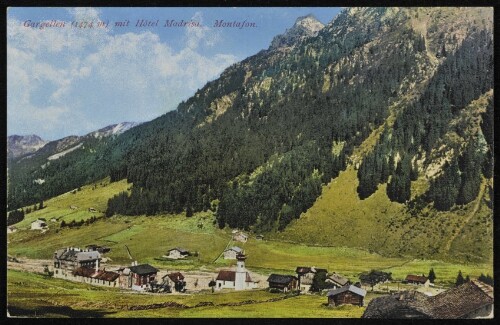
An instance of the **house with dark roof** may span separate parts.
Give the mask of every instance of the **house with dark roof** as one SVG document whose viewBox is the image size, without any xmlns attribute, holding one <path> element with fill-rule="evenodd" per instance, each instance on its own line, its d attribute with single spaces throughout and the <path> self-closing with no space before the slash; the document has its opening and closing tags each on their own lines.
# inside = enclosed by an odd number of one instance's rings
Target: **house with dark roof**
<svg viewBox="0 0 500 325">
<path fill-rule="evenodd" d="M 441 293 L 434 296 L 427 296 L 419 292 L 408 292 L 375 298 L 368 305 L 363 315 L 363 318 L 379 318 L 392 319 L 417 318 L 442 319 L 460 319 L 493 318 L 493 287 L 478 281 L 470 281 Z"/>
<path fill-rule="evenodd" d="M 121 288 L 130 288 L 134 290 L 141 291 L 145 290 L 149 288 L 151 282 L 155 281 L 158 270 L 152 266 L 148 264 L 144 264 L 138 265 L 135 261 L 132 266 L 121 268 L 118 271 L 120 275 L 119 283 Z"/>
<path fill-rule="evenodd" d="M 189 251 L 183 248 L 176 247 L 167 251 L 167 253 L 164 257 L 172 259 L 181 259 L 185 258 L 190 255 Z"/>
<path fill-rule="evenodd" d="M 413 284 L 422 285 L 426 287 L 428 287 L 430 283 L 429 279 L 423 275 L 422 276 L 414 275 L 407 275 L 404 282 L 409 284 Z"/>
<path fill-rule="evenodd" d="M 350 284 L 350 280 L 345 277 L 341 275 L 334 272 L 334 273 L 328 275 L 325 281 L 327 283 L 331 284 L 332 288 L 334 289 L 342 287 L 346 285 Z"/>
<path fill-rule="evenodd" d="M 296 270 L 298 281 L 298 289 L 302 292 L 309 292 L 313 281 L 314 275 L 319 272 L 322 272 L 327 273 L 329 272 L 325 269 L 313 267 L 308 267 L 300 266 L 296 268 Z"/>
<path fill-rule="evenodd" d="M 243 249 L 237 246 L 232 246 L 224 251 L 223 255 L 224 257 L 224 259 L 233 259 L 235 260 L 237 255 L 243 253 Z"/>
<path fill-rule="evenodd" d="M 356 305 L 362 307 L 363 305 L 364 297 L 366 296 L 366 292 L 364 289 L 357 287 L 353 285 L 348 285 L 329 291 L 327 295 L 328 299 L 328 304 L 331 306 L 337 306 L 341 305 L 348 304 Z"/>
<path fill-rule="evenodd" d="M 284 292 L 295 290 L 297 289 L 298 279 L 297 277 L 290 275 L 271 274 L 267 280 L 269 284 L 269 288 L 279 289 L 280 290 Z"/>
<path fill-rule="evenodd" d="M 167 285 L 174 287 L 175 290 L 179 292 L 183 292 L 185 291 L 186 283 L 185 278 L 183 274 L 179 272 L 174 272 L 166 275 L 161 278 L 167 283 Z"/>
</svg>

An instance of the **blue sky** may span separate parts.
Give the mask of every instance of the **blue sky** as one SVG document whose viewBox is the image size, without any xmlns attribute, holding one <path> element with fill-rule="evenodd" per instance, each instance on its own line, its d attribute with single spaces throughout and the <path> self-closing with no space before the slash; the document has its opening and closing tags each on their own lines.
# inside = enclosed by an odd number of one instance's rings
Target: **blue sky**
<svg viewBox="0 0 500 325">
<path fill-rule="evenodd" d="M 188 98 L 208 81 L 216 79 L 225 68 L 268 47 L 273 37 L 289 29 L 300 15 L 312 14 L 326 25 L 340 12 L 339 8 L 12 8 L 8 9 L 7 34 L 7 134 L 36 134 L 47 140 L 54 140 L 70 135 L 82 135 L 110 124 L 128 121 L 142 122 L 150 120 L 176 108 L 179 102 Z M 228 22 L 245 20 L 256 24 L 256 28 L 214 28 L 215 20 L 223 20 Z M 199 21 L 202 27 L 163 27 L 165 20 Z M 108 22 L 107 28 L 71 28 L 72 21 Z M 34 23 L 52 21 L 65 22 L 65 26 L 41 28 L 24 26 Z M 137 20 L 159 21 L 159 27 L 135 27 Z M 129 27 L 115 27 L 115 22 L 122 22 L 129 19 Z"/>
</svg>

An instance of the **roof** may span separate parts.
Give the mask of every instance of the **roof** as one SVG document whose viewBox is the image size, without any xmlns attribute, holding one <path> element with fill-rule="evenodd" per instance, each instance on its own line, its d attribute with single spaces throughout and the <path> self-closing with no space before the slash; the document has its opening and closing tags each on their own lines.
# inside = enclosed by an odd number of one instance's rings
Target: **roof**
<svg viewBox="0 0 500 325">
<path fill-rule="evenodd" d="M 235 273 L 234 271 L 224 270 L 219 271 L 217 278 L 216 279 L 216 280 L 229 281 L 235 281 Z"/>
<path fill-rule="evenodd" d="M 328 297 L 337 295 L 344 292 L 349 291 L 354 293 L 363 297 L 366 295 L 366 290 L 357 287 L 353 285 L 347 285 L 349 286 L 344 286 L 340 288 L 338 288 L 334 290 L 329 291 L 327 295 Z"/>
<path fill-rule="evenodd" d="M 421 283 L 425 283 L 428 279 L 428 278 L 424 276 L 412 275 L 407 275 L 406 280 L 407 281 L 417 282 Z"/>
<path fill-rule="evenodd" d="M 404 319 L 427 319 L 431 317 L 420 309 L 420 311 L 416 305 L 420 305 L 422 301 L 426 301 L 427 297 L 426 295 L 420 292 L 412 291 L 414 292 L 406 292 L 383 296 L 372 299 L 366 308 L 365 312 L 363 314 L 362 318 Z"/>
<path fill-rule="evenodd" d="M 42 220 L 38 219 L 34 221 L 30 224 L 38 223 L 36 224 L 46 224 L 46 220 Z"/>
<path fill-rule="evenodd" d="M 98 272 L 97 276 L 94 277 L 105 281 L 115 281 L 119 276 L 119 274 L 115 272 L 102 270 Z"/>
<path fill-rule="evenodd" d="M 78 276 L 88 277 L 92 277 L 94 275 L 95 271 L 95 269 L 94 268 L 84 267 L 79 267 L 73 271 L 73 275 Z"/>
<path fill-rule="evenodd" d="M 148 264 L 143 264 L 135 266 L 130 266 L 129 268 L 131 272 L 135 273 L 140 275 L 153 273 L 157 273 L 158 271 L 157 269 Z"/>
<path fill-rule="evenodd" d="M 236 273 L 235 271 L 225 270 L 220 270 L 216 279 L 218 281 L 230 281 L 234 282 Z M 245 282 L 253 282 L 248 272 L 246 272 L 246 278 Z"/>
<path fill-rule="evenodd" d="M 456 319 L 465 318 L 478 309 L 493 304 L 493 288 L 477 281 L 472 281 L 450 289 L 435 296 L 428 296 L 419 292 L 409 292 L 376 298 L 371 301 L 364 313 L 363 318 L 406 318 L 413 317 L 443 319 Z"/>
<path fill-rule="evenodd" d="M 180 282 L 178 281 L 183 281 L 185 277 L 179 272 L 175 272 L 173 273 L 167 274 L 166 276 L 175 283 Z"/>
<path fill-rule="evenodd" d="M 73 275 L 87 277 L 107 281 L 115 281 L 119 276 L 119 274 L 115 272 L 108 271 L 102 270 L 98 270 L 98 272 L 96 272 L 94 268 L 84 267 L 79 267 L 73 271 Z"/>
<path fill-rule="evenodd" d="M 304 274 L 312 272 L 313 273 L 323 272 L 327 273 L 327 269 L 312 267 L 306 267 L 300 266 L 296 268 L 296 273 L 300 274 Z"/>
<path fill-rule="evenodd" d="M 309 273 L 311 270 L 311 268 L 309 267 L 297 267 L 296 269 L 296 273 L 302 274 L 305 273 Z"/>
<path fill-rule="evenodd" d="M 77 261 L 81 261 L 96 260 L 101 258 L 101 256 L 99 252 L 97 251 L 91 251 L 87 252 L 77 252 L 75 256 Z"/>
<path fill-rule="evenodd" d="M 467 282 L 457 287 L 448 290 L 435 296 L 429 298 L 429 303 L 433 305 L 432 312 L 432 316 L 435 318 L 460 318 L 480 308 L 493 303 L 493 299 L 489 293 L 493 294 L 493 288 L 482 283 L 478 284 L 475 282 Z M 486 290 L 482 288 L 488 288 Z"/>
<path fill-rule="evenodd" d="M 188 254 L 189 252 L 189 251 L 183 248 L 182 248 L 177 247 L 173 248 L 167 251 L 169 252 L 175 250 L 179 251 L 182 254 Z"/>
<path fill-rule="evenodd" d="M 241 253 L 243 251 L 242 248 L 236 246 L 232 246 L 234 247 L 231 247 L 227 249 L 226 250 L 226 251 L 230 251 L 230 250 L 234 251 L 238 253 Z"/>
<path fill-rule="evenodd" d="M 346 285 L 349 281 L 348 279 L 339 274 L 335 273 L 333 273 L 326 278 L 329 279 L 338 284 L 342 286 Z"/>
<path fill-rule="evenodd" d="M 269 282 L 277 283 L 282 284 L 288 284 L 294 280 L 294 279 L 298 279 L 295 276 L 287 275 L 271 274 L 267 280 Z"/>
</svg>

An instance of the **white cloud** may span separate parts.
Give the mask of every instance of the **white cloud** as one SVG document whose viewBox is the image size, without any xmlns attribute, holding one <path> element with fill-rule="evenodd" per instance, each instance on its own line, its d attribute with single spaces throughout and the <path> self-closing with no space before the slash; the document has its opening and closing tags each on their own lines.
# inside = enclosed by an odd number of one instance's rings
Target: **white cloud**
<svg viewBox="0 0 500 325">
<path fill-rule="evenodd" d="M 200 43 L 208 47 L 212 47 L 218 43 L 221 39 L 220 31 L 212 29 L 207 26 L 203 26 L 203 16 L 201 12 L 196 12 L 194 16 L 190 19 L 200 23 L 201 27 L 190 27 L 186 28 L 186 44 L 188 48 L 195 50 L 199 47 Z"/>
<path fill-rule="evenodd" d="M 96 8 L 88 7 L 78 7 L 76 8 L 69 8 L 68 11 L 74 18 L 75 20 L 86 21 L 95 21 L 100 20 L 100 10 Z"/>
<path fill-rule="evenodd" d="M 139 33 L 113 34 L 104 29 L 82 30 L 67 28 L 49 28 L 42 30 L 24 27 L 21 21 L 8 19 L 7 68 L 8 134 L 36 133 L 47 139 L 54 139 L 73 134 L 83 134 L 109 124 L 125 121 L 147 121 L 175 108 L 179 102 L 193 94 L 195 90 L 220 74 L 223 69 L 236 61 L 236 57 L 230 54 L 204 55 L 198 50 L 200 44 L 208 46 L 221 38 L 207 28 L 197 32 L 195 28 L 186 28 L 186 48 L 175 50 L 161 40 L 159 36 L 151 31 L 143 31 Z M 74 18 L 99 20 L 99 11 L 92 8 L 71 9 Z M 202 19 L 201 14 L 192 19 Z"/>
</svg>

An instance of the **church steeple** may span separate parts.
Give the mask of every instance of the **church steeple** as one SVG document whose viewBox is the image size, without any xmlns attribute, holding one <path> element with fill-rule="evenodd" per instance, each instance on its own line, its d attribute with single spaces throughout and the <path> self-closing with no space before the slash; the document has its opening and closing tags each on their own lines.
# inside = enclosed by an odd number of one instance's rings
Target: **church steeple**
<svg viewBox="0 0 500 325">
<path fill-rule="evenodd" d="M 244 290 L 246 286 L 247 270 L 246 272 L 245 265 L 246 255 L 240 253 L 236 256 L 237 260 L 237 266 L 235 274 L 235 290 Z"/>
</svg>

